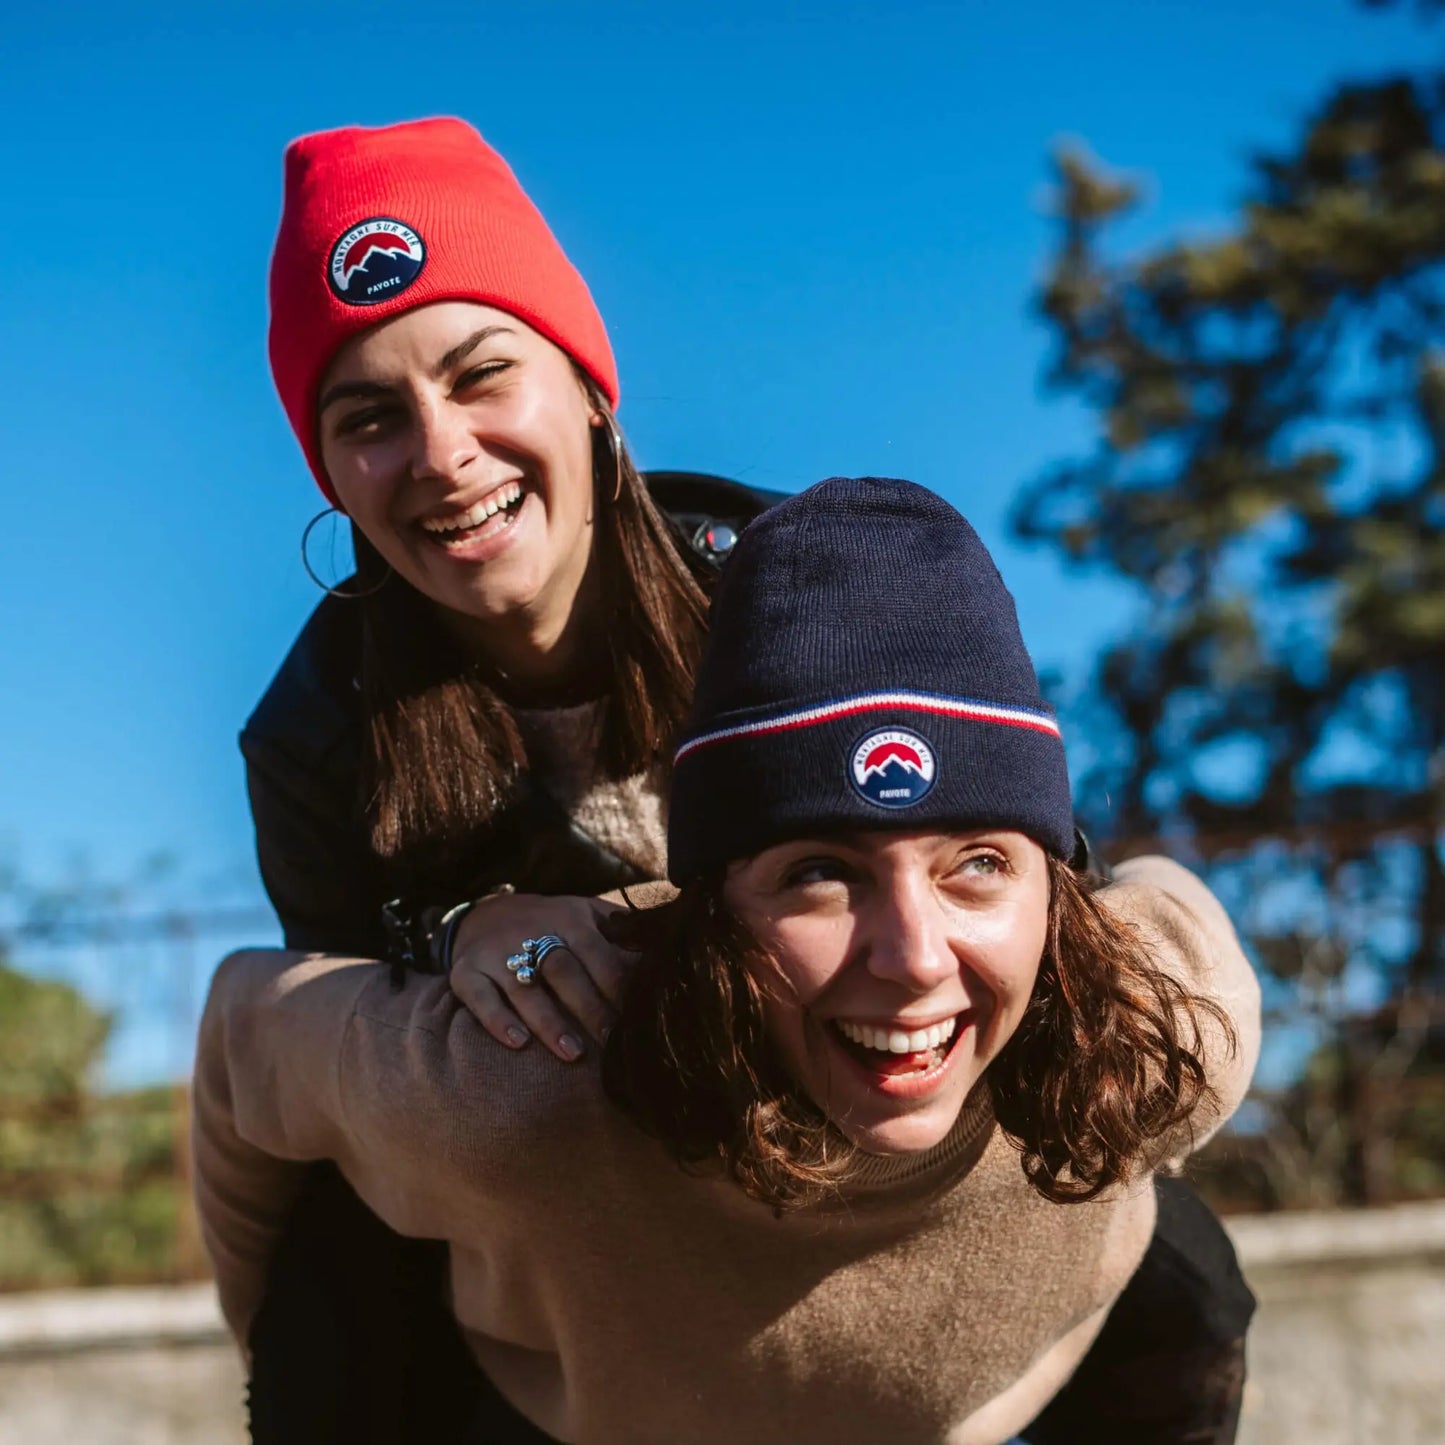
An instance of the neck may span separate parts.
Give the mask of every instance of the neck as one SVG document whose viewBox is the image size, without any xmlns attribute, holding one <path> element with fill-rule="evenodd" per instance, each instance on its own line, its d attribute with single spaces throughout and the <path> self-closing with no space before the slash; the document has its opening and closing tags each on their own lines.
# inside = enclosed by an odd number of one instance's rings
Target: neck
<svg viewBox="0 0 1445 1445">
<path fill-rule="evenodd" d="M 498 618 L 483 620 L 459 614 L 448 614 L 449 630 L 489 677 L 494 687 L 509 703 L 532 707 L 561 706 L 594 698 L 604 691 L 608 681 L 607 652 L 602 639 L 600 591 L 595 565 L 589 565 L 578 589 L 561 605 L 548 605 L 545 601 Z"/>
</svg>

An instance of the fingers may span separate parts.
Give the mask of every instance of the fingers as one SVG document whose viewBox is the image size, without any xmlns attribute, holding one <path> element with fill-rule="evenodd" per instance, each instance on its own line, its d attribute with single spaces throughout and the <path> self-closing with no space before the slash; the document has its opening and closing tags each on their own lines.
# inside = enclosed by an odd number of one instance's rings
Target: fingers
<svg viewBox="0 0 1445 1445">
<path fill-rule="evenodd" d="M 453 990 L 466 1008 L 489 1034 L 499 1042 L 511 1048 L 522 1048 L 529 1042 L 531 1035 L 522 1020 L 510 1006 L 498 985 L 478 969 L 456 970 L 451 979 Z"/>
<path fill-rule="evenodd" d="M 618 971 L 614 962 L 602 956 L 598 949 L 591 949 L 585 962 L 569 946 L 548 952 L 540 970 L 540 979 L 557 1003 L 575 1019 L 589 1037 L 599 1043 L 604 1041 L 615 1019 L 612 1001 L 618 983 L 612 981 Z M 534 987 L 528 993 L 545 992 Z"/>
<path fill-rule="evenodd" d="M 506 1002 L 530 1032 L 539 1039 L 559 1058 L 569 1062 L 580 1058 L 585 1049 L 584 1038 L 585 1030 L 572 1015 L 561 1007 L 549 988 L 537 984 L 522 986 L 514 983 L 505 987 Z M 550 965 L 561 956 L 560 951 L 547 957 L 546 963 Z"/>
<path fill-rule="evenodd" d="M 534 1036 L 562 1061 L 573 1061 L 584 1055 L 587 1038 L 602 1044 L 613 1023 L 632 955 L 608 941 L 599 930 L 600 921 L 615 910 L 594 900 L 531 898 L 515 895 L 477 905 L 462 923 L 454 952 L 451 985 L 460 1000 L 494 1038 L 510 1047 L 521 1048 Z M 508 953 L 519 948 L 521 938 L 538 938 L 553 932 L 565 945 L 548 951 L 531 985 L 522 985 L 506 966 Z M 510 951 L 502 940 L 512 940 Z"/>
<path fill-rule="evenodd" d="M 614 1008 L 620 1005 L 625 980 L 637 957 L 636 953 L 613 941 L 607 931 L 607 921 L 619 911 L 607 905 L 594 903 L 594 931 L 579 936 L 579 947 L 574 950 L 583 960 L 594 986 Z"/>
</svg>

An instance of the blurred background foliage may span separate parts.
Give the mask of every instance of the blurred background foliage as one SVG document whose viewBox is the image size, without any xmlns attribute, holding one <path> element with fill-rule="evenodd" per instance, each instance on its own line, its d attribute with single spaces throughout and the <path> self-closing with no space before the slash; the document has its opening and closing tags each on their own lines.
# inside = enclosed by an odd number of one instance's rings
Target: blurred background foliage
<svg viewBox="0 0 1445 1445">
<path fill-rule="evenodd" d="M 1445 1189 L 1441 1102 L 1445 902 L 1445 71 L 1437 57 L 1417 72 L 1343 82 L 1318 102 L 1290 149 L 1252 160 L 1235 222 L 1220 233 L 1119 257 L 1111 242 L 1142 189 L 1077 147 L 1055 157 L 1054 249 L 1037 308 L 1055 343 L 1046 385 L 1097 415 L 1097 443 L 1023 487 L 1010 519 L 1016 534 L 1134 587 L 1138 614 L 1082 678 L 1052 678 L 1054 694 L 1088 748 L 1076 787 L 1082 816 L 1107 848 L 1161 847 L 1203 868 L 1244 932 L 1266 977 L 1270 1022 L 1293 1031 L 1303 1059 L 1292 1084 L 1259 1093 L 1250 1140 L 1215 1149 L 1214 1187 L 1241 1204 L 1367 1203 Z"/>
<path fill-rule="evenodd" d="M 189 1204 L 183 1178 L 185 1091 L 166 1085 L 116 1093 L 97 1090 L 97 1073 L 111 1021 L 68 983 L 31 978 L 9 966 L 0 955 L 0 1285 L 11 1287 L 83 1285 L 172 1278 L 197 1272 L 194 1250 L 187 1256 Z"/>
</svg>

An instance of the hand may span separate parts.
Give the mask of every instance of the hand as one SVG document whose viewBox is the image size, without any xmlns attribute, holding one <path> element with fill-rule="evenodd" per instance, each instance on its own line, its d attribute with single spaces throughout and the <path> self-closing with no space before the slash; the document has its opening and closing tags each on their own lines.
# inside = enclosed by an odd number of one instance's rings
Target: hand
<svg viewBox="0 0 1445 1445">
<path fill-rule="evenodd" d="M 591 898 L 501 894 L 479 901 L 459 924 L 449 981 L 456 996 L 489 1034 L 508 1047 L 523 1048 L 535 1034 L 561 1059 L 572 1062 L 584 1053 L 584 1035 L 601 1044 L 615 1019 L 622 983 L 633 954 L 604 939 L 598 921 L 617 911 L 615 906 Z M 523 986 L 505 964 L 508 956 L 521 950 L 522 940 L 555 933 L 568 946 L 548 953 L 533 985 Z"/>
</svg>

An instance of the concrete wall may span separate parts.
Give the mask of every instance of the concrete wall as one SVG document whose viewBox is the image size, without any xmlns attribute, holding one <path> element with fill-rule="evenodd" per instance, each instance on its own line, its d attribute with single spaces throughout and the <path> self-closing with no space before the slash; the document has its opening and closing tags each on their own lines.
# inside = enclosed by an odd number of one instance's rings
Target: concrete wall
<svg viewBox="0 0 1445 1445">
<path fill-rule="evenodd" d="M 1230 1227 L 1261 1305 L 1250 1341 L 1250 1378 L 1239 1445 L 1441 1445 L 1445 1440 L 1445 1206 L 1444 1202 L 1356 1214 L 1281 1215 L 1232 1221 Z M 0 1440 L 47 1445 L 237 1445 L 243 1441 L 241 1371 L 222 1330 L 208 1286 L 176 1289 L 96 1291 L 0 1298 Z"/>
<path fill-rule="evenodd" d="M 0 1297 L 0 1441 L 66 1445 L 240 1445 L 247 1437 L 243 1424 L 243 1380 L 239 1359 L 223 1329 L 211 1285 L 170 1288 L 72 1291 Z"/>
<path fill-rule="evenodd" d="M 1278 1215 L 1228 1221 L 1260 1307 L 1250 1338 L 1246 1410 L 1239 1438 L 1245 1445 L 1445 1445 L 1445 1202 L 1358 1213 Z"/>
</svg>

